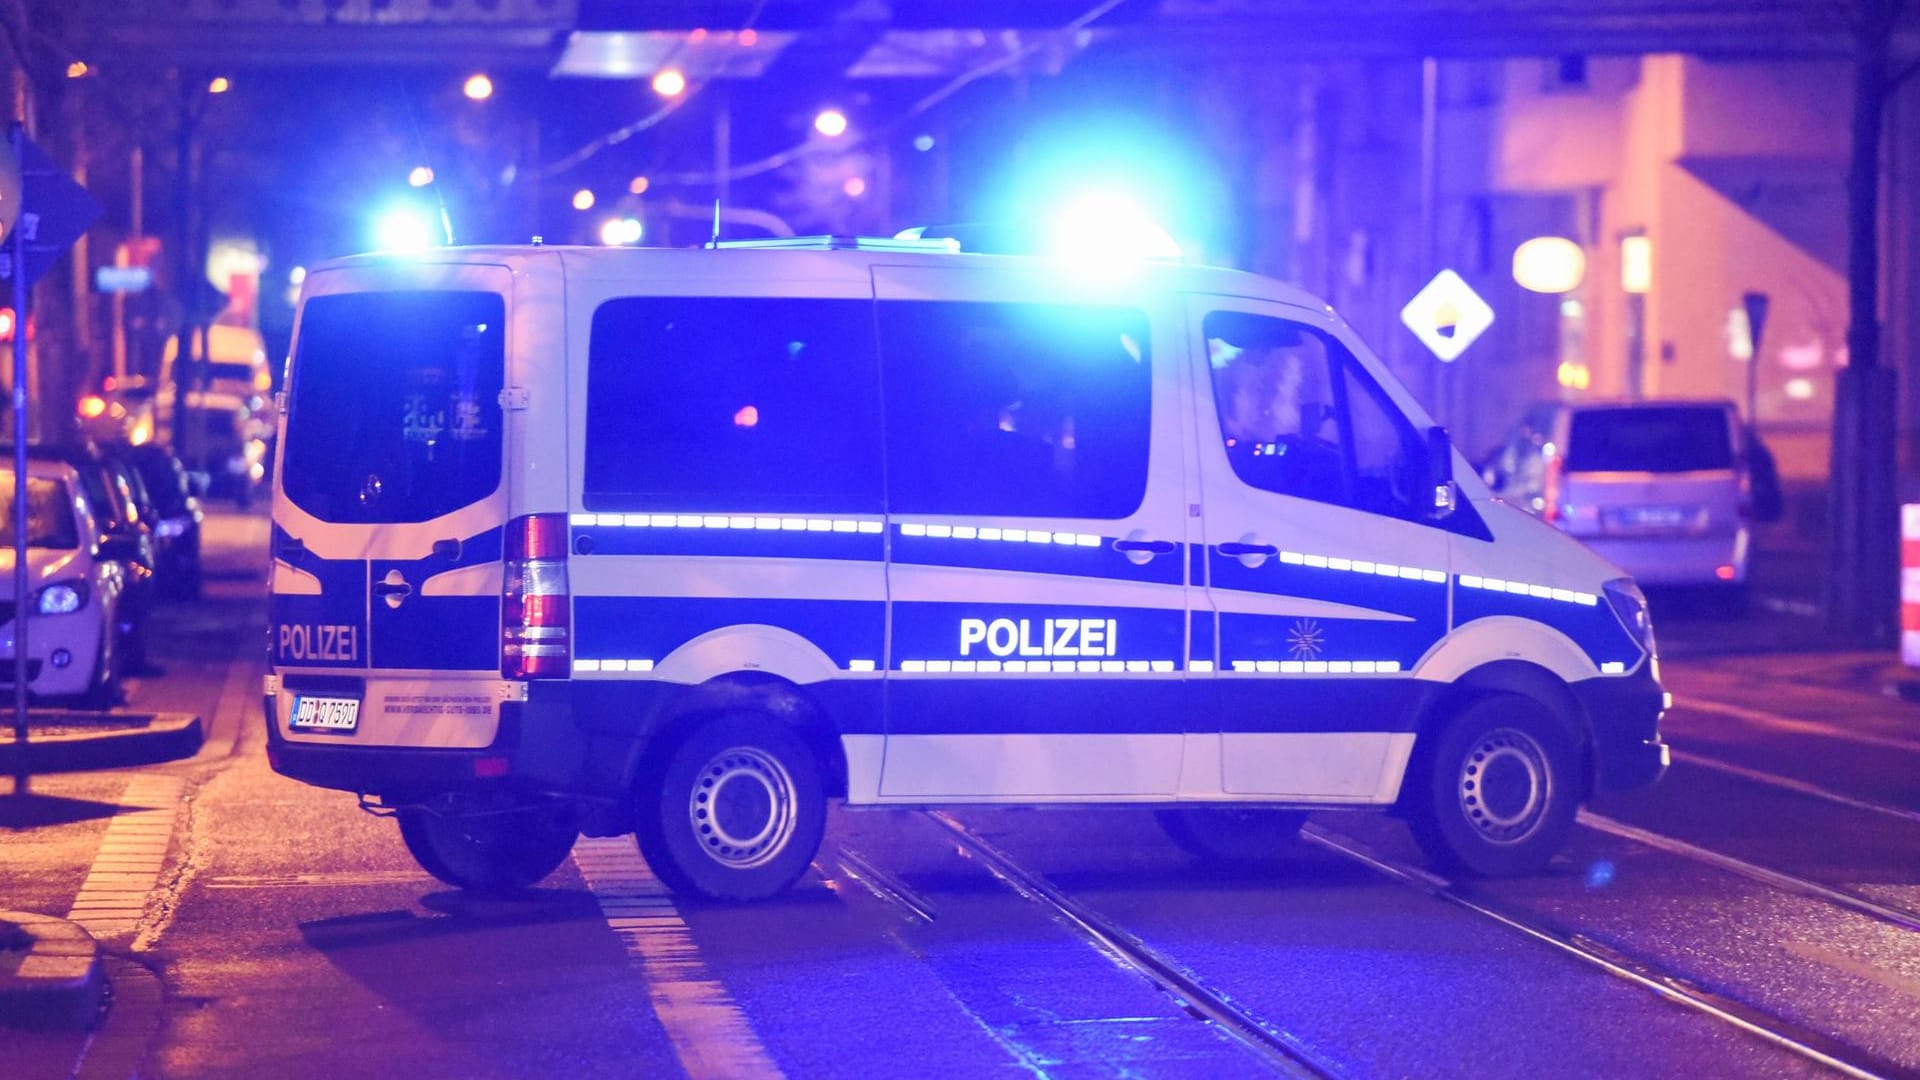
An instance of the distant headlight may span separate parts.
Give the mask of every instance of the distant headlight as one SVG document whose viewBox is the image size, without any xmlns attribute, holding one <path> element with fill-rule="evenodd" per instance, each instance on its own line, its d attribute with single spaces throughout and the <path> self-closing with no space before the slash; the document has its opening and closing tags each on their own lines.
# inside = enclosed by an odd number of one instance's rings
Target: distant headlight
<svg viewBox="0 0 1920 1080">
<path fill-rule="evenodd" d="M 154 530 L 157 538 L 165 539 L 177 537 L 184 534 L 190 519 L 185 517 L 166 519 L 159 521 Z"/>
<path fill-rule="evenodd" d="M 37 611 L 43 615 L 59 615 L 77 612 L 85 606 L 87 598 L 87 590 L 84 583 L 75 581 L 52 584 L 42 589 L 37 595 Z"/>
<path fill-rule="evenodd" d="M 1609 603 L 1629 633 L 1647 654 L 1652 655 L 1656 652 L 1654 633 L 1646 598 L 1632 578 L 1619 578 L 1605 584 L 1604 591 Z"/>
</svg>

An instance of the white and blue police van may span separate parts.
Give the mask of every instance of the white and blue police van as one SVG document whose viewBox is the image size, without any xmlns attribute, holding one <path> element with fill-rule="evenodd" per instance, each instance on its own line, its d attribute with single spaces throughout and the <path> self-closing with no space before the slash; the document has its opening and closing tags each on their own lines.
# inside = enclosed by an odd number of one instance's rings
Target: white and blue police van
<svg viewBox="0 0 1920 1080">
<path fill-rule="evenodd" d="M 309 273 L 300 302 L 274 476 L 268 725 L 273 768 L 396 817 L 409 851 L 437 878 L 475 891 L 523 888 L 558 868 L 577 835 L 633 835 L 653 871 L 674 889 L 719 898 L 765 898 L 794 882 L 818 850 L 829 801 L 856 807 L 1128 805 L 1155 809 L 1174 838 L 1198 854 L 1241 859 L 1273 852 L 1310 810 L 1397 810 L 1434 861 L 1458 873 L 1522 875 L 1546 864 L 1593 793 L 1652 784 L 1669 762 L 1657 728 L 1664 705 L 1647 606 L 1633 582 L 1569 537 L 1493 497 L 1425 413 L 1325 303 L 1251 274 L 1155 261 L 1122 267 L 962 252 L 952 239 L 881 239 L 813 238 L 678 250 L 516 246 L 341 259 Z"/>
</svg>

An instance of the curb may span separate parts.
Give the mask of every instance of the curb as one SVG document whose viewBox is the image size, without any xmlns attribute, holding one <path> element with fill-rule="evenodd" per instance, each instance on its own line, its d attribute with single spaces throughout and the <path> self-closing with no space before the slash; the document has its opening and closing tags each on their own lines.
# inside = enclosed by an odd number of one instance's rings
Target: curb
<svg viewBox="0 0 1920 1080">
<path fill-rule="evenodd" d="M 0 911 L 0 1025 L 23 1028 L 76 1030 L 91 1028 L 98 1020 L 105 986 L 104 969 L 95 940 L 84 928 L 67 920 L 29 913 Z"/>
<path fill-rule="evenodd" d="M 136 714 L 74 714 L 81 717 L 125 723 L 144 720 L 142 726 L 110 730 L 30 737 L 24 748 L 16 741 L 0 741 L 0 772 L 16 772 L 24 762 L 27 771 L 37 774 L 82 771 L 164 762 L 189 757 L 197 753 L 205 739 L 204 724 L 198 715 L 182 713 Z M 38 714 L 42 722 L 61 718 L 56 714 Z M 0 725 L 0 730 L 10 731 L 10 725 Z"/>
</svg>

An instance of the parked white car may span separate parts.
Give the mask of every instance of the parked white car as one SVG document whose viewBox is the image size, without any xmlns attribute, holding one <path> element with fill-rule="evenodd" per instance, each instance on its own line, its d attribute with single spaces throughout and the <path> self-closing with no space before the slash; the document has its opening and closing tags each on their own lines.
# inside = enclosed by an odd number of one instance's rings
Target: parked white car
<svg viewBox="0 0 1920 1080">
<path fill-rule="evenodd" d="M 108 708 L 120 699 L 119 666 L 114 628 L 126 583 L 123 565 L 108 548 L 117 541 L 102 539 L 72 466 L 57 461 L 28 462 L 28 518 L 26 636 L 28 690 L 34 699 L 72 701 L 88 707 Z M 22 618 L 15 591 L 15 539 L 13 505 L 17 481 L 10 462 L 0 466 L 0 621 L 0 684 L 11 687 Z"/>
</svg>

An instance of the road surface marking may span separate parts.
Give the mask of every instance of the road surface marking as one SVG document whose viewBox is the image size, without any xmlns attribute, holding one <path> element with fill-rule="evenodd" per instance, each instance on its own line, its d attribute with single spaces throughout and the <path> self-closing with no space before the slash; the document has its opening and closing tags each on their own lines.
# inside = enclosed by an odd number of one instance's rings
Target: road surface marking
<svg viewBox="0 0 1920 1080">
<path fill-rule="evenodd" d="M 1783 947 L 1790 953 L 1868 981 L 1911 997 L 1920 998 L 1920 980 L 1904 976 L 1832 950 L 1796 941 L 1787 941 Z"/>
<path fill-rule="evenodd" d="M 1671 752 L 1675 760 L 1691 765 L 1732 775 L 1740 778 L 1851 807 L 1920 823 L 1920 811 L 1913 810 L 1849 796 L 1808 782 L 1769 773 L 1675 748 Z"/>
<path fill-rule="evenodd" d="M 163 774 L 143 774 L 130 781 L 119 801 L 120 811 L 109 824 L 93 862 L 67 917 L 100 939 L 133 933 L 144 915 L 148 897 L 159 881 L 181 803 L 184 782 L 180 777 Z"/>
<path fill-rule="evenodd" d="M 1857 894 L 1752 863 L 1675 838 L 1636 827 L 1583 809 L 1579 811 L 1576 820 L 1586 827 L 1708 865 L 1785 891 L 1798 893 L 1910 930 L 1920 931 L 1920 914 L 1878 902 Z"/>
<path fill-rule="evenodd" d="M 598 902 L 607 923 L 644 974 L 649 987 L 652 1007 L 691 1080 L 742 1077 L 778 1077 L 782 1074 L 723 985 L 706 968 L 667 888 L 654 877 L 629 837 L 579 839 L 572 856 Z"/>
<path fill-rule="evenodd" d="M 1920 753 L 1920 742 L 1853 731 L 1823 722 L 1794 718 L 1775 713 L 1688 696 L 1684 698 L 1676 696 L 1675 707 L 1718 714 L 1741 720 L 1768 729 L 1798 734 L 1813 734 L 1876 747 L 1895 749 L 1912 753 Z"/>
</svg>

